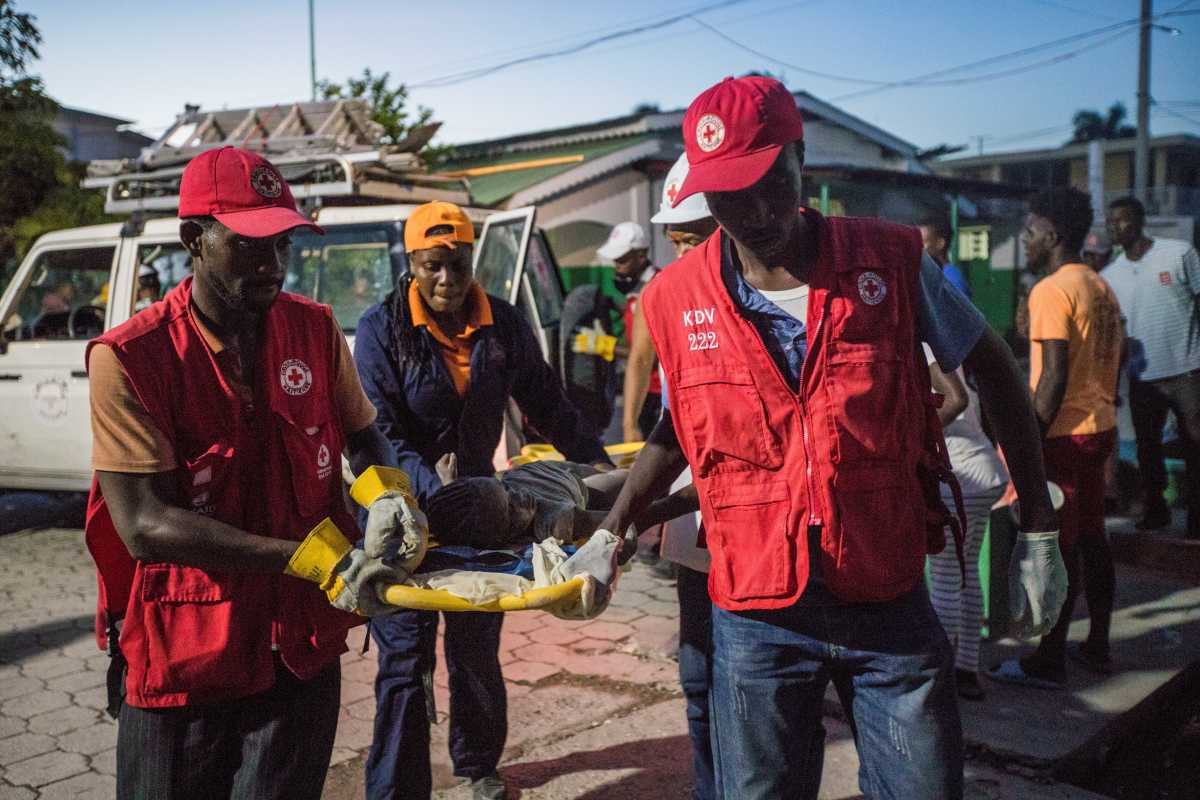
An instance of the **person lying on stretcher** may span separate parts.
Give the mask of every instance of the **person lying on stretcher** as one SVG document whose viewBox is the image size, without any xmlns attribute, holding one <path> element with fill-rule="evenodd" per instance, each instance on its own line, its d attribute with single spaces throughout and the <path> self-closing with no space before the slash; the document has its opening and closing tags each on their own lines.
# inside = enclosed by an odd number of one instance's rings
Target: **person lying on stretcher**
<svg viewBox="0 0 1200 800">
<path fill-rule="evenodd" d="M 431 495 L 426 505 L 426 514 L 432 537 L 441 545 L 464 545 L 480 549 L 513 547 L 554 538 L 559 544 L 568 545 L 588 537 L 596 531 L 629 475 L 627 468 L 601 472 L 588 465 L 564 461 L 538 461 L 517 466 L 492 477 L 458 478 L 454 453 L 442 457 L 435 467 L 444 485 Z M 655 502 L 637 521 L 632 535 L 694 509 L 695 487 L 689 486 L 669 497 Z"/>
<path fill-rule="evenodd" d="M 558 545 L 568 545 L 586 539 L 561 567 L 564 578 L 587 573 L 597 581 L 603 598 L 619 567 L 636 552 L 636 537 L 641 531 L 685 513 L 695 511 L 698 505 L 693 485 L 652 503 L 624 536 L 597 529 L 628 477 L 628 470 L 599 471 L 587 465 L 562 461 L 539 461 L 514 467 L 493 477 L 457 477 L 456 456 L 447 453 L 435 466 L 444 485 L 430 496 L 425 511 L 429 539 L 443 546 L 466 546 L 480 550 L 510 549 L 551 540 Z M 409 572 L 416 570 L 425 551 L 425 541 L 415 544 L 408 535 L 398 559 Z"/>
</svg>

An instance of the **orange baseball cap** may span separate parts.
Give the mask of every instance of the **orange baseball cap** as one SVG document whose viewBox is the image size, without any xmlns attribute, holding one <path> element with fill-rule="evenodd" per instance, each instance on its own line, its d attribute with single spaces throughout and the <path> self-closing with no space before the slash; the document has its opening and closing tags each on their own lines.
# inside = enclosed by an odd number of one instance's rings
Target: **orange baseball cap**
<svg viewBox="0 0 1200 800">
<path fill-rule="evenodd" d="M 404 228 L 405 249 L 407 253 L 442 246 L 452 250 L 460 244 L 474 244 L 474 230 L 471 222 L 459 206 L 445 201 L 433 201 L 417 207 L 408 218 Z M 430 231 L 448 225 L 452 231 L 430 235 Z"/>
</svg>

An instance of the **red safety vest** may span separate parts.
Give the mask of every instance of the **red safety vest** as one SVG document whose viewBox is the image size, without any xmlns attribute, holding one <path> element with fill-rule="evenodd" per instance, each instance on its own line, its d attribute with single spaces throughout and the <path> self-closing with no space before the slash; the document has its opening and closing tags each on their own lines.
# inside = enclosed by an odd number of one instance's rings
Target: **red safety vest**
<svg viewBox="0 0 1200 800">
<path fill-rule="evenodd" d="M 356 525 L 343 500 L 340 464 L 344 438 L 334 401 L 332 317 L 328 308 L 288 293 L 281 294 L 268 312 L 255 373 L 253 403 L 243 404 L 226 381 L 189 311 L 190 277 L 161 301 L 96 340 L 113 348 L 139 401 L 177 450 L 176 501 L 181 506 L 255 534 L 300 541 L 323 517 L 331 516 L 348 538 L 355 537 Z M 119 642 L 128 665 L 126 702 L 138 707 L 170 707 L 229 700 L 267 690 L 274 684 L 273 648 L 296 676 L 309 679 L 346 650 L 346 632 L 362 618 L 334 609 L 315 584 L 279 574 L 208 571 L 178 564 L 134 562 L 117 533 L 98 484 L 94 479 L 87 513 L 86 541 L 98 568 L 99 596 L 96 631 L 99 645 L 106 648 L 109 625 L 123 618 Z"/>
<path fill-rule="evenodd" d="M 937 476 L 948 474 L 937 408 L 916 330 L 915 308 L 922 244 L 917 230 L 875 220 L 813 217 L 821 236 L 819 261 L 812 268 L 807 322 L 808 348 L 798 393 L 791 391 L 752 323 L 739 312 L 721 278 L 721 238 L 719 232 L 661 273 L 643 293 L 644 310 L 665 372 L 674 426 L 698 488 L 712 566 L 708 586 L 715 604 L 729 610 L 784 608 L 802 595 L 809 576 L 807 529 L 819 524 L 823 577 L 835 595 L 850 601 L 884 601 L 901 595 L 921 579 L 925 554 L 944 548 L 945 509 L 938 498 Z"/>
</svg>

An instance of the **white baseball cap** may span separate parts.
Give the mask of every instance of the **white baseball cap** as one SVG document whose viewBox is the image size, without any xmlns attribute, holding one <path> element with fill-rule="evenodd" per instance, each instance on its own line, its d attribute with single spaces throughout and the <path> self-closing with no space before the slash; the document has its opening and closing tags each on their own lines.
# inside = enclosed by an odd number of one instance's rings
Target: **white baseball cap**
<svg viewBox="0 0 1200 800">
<path fill-rule="evenodd" d="M 608 260 L 615 260 L 624 256 L 632 250 L 649 249 L 649 239 L 643 227 L 634 221 L 620 223 L 613 227 L 607 240 L 597 251 L 598 256 Z"/>
<path fill-rule="evenodd" d="M 659 211 L 651 218 L 651 222 L 657 224 L 680 224 L 701 220 L 711 216 L 704 194 L 700 191 L 681 200 L 678 206 L 672 207 L 671 202 L 679 192 L 687 176 L 689 168 L 686 153 L 682 153 L 670 169 L 664 182 L 663 192 Z"/>
</svg>

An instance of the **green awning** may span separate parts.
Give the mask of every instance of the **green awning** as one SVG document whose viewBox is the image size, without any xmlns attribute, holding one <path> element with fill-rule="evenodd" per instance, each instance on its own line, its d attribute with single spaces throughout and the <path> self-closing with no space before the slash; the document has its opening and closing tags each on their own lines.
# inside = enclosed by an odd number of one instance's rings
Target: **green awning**
<svg viewBox="0 0 1200 800">
<path fill-rule="evenodd" d="M 441 166 L 439 171 L 446 173 L 528 164 L 528 167 L 466 176 L 473 205 L 494 206 L 517 193 L 611 153 L 628 148 L 645 140 L 647 135 L 637 135 L 580 144 L 533 150 L 475 159 L 456 160 Z"/>
</svg>

